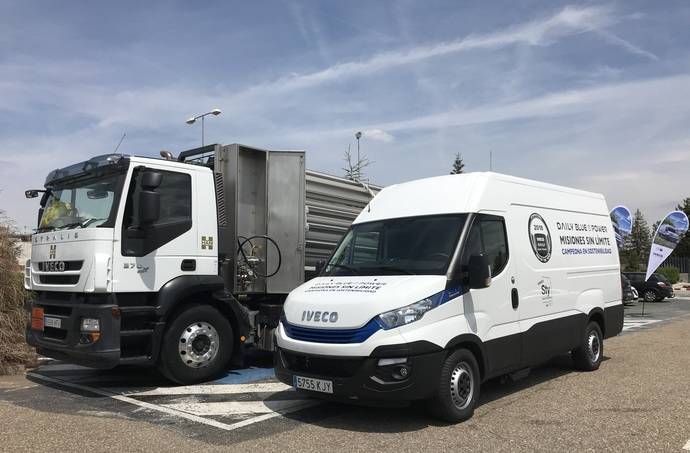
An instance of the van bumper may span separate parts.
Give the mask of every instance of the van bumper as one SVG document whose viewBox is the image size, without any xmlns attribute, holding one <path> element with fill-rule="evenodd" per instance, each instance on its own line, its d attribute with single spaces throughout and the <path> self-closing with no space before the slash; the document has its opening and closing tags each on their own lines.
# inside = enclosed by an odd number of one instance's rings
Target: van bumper
<svg viewBox="0 0 690 453">
<path fill-rule="evenodd" d="M 376 348 L 369 357 L 343 357 L 312 355 L 277 347 L 274 357 L 275 373 L 279 381 L 292 386 L 295 376 L 306 377 L 331 381 L 333 385 L 333 394 L 302 390 L 311 396 L 339 401 L 362 402 L 386 405 L 403 405 L 410 401 L 431 398 L 437 390 L 441 365 L 446 355 L 446 351 L 431 343 L 423 341 L 405 345 L 393 345 Z M 380 359 L 405 359 L 405 363 L 379 366 Z M 399 370 L 404 366 L 407 370 L 407 376 L 403 378 Z"/>
</svg>

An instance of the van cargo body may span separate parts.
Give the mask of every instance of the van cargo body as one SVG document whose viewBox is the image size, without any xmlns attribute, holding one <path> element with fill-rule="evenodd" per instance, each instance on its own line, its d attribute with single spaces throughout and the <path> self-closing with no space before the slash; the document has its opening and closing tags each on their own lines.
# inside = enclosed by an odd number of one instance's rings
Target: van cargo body
<svg viewBox="0 0 690 453">
<path fill-rule="evenodd" d="M 578 368 L 596 370 L 603 356 L 603 339 L 619 334 L 623 323 L 619 257 L 606 203 L 602 195 L 494 173 L 473 173 L 424 179 L 387 187 L 380 192 L 358 216 L 320 275 L 290 292 L 277 333 L 276 374 L 280 380 L 321 397 L 355 401 L 388 401 L 431 400 L 431 410 L 447 420 L 463 420 L 471 416 L 481 381 L 534 366 L 554 356 L 571 351 Z"/>
<path fill-rule="evenodd" d="M 27 198 L 42 194 L 38 231 L 33 235 L 31 260 L 25 266 L 25 285 L 34 296 L 25 303 L 32 319 L 26 330 L 27 340 L 42 355 L 96 368 L 111 368 L 120 364 L 157 365 L 166 376 L 179 383 L 201 382 L 226 371 L 230 362 L 241 366 L 243 351 L 249 347 L 273 351 L 275 332 L 287 293 L 315 274 L 318 263 L 327 258 L 350 223 L 380 188 L 306 170 L 304 151 L 272 151 L 234 144 L 209 146 L 182 152 L 176 160 L 118 155 L 101 156 L 51 172 L 42 190 L 27 190 Z"/>
</svg>

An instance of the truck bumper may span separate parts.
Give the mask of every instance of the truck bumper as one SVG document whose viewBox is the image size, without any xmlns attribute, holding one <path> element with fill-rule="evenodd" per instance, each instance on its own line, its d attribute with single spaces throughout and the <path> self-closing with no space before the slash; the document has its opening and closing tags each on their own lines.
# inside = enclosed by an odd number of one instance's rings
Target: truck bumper
<svg viewBox="0 0 690 453">
<path fill-rule="evenodd" d="M 428 347 L 429 351 L 413 355 L 394 355 L 396 359 L 406 359 L 407 377 L 401 378 L 399 370 L 403 364 L 379 366 L 379 360 L 383 358 L 393 358 L 390 352 L 396 350 L 396 346 L 386 347 L 389 352 L 377 354 L 375 350 L 371 357 L 326 357 L 301 353 L 278 348 L 274 356 L 275 373 L 278 379 L 285 384 L 292 385 L 295 376 L 314 378 L 331 381 L 333 385 L 333 393 L 329 394 L 303 390 L 311 396 L 339 401 L 362 402 L 379 405 L 403 405 L 410 401 L 428 399 L 437 391 L 440 369 L 447 352 L 434 346 Z M 405 351 L 405 346 L 397 345 L 397 351 Z"/>
<path fill-rule="evenodd" d="M 34 307 L 43 309 L 45 317 L 56 318 L 60 320 L 60 327 L 46 327 L 42 330 L 32 328 L 31 323 L 27 324 L 26 335 L 26 340 L 28 344 L 36 348 L 38 353 L 45 356 L 89 367 L 106 369 L 115 367 L 120 361 L 120 318 L 119 313 L 112 297 L 106 296 L 85 297 L 75 301 L 74 296 L 64 300 L 42 294 L 38 299 L 28 300 L 25 304 L 25 309 L 31 314 Z M 93 342 L 87 342 L 80 331 L 82 318 L 96 318 L 100 320 L 100 338 Z"/>
</svg>

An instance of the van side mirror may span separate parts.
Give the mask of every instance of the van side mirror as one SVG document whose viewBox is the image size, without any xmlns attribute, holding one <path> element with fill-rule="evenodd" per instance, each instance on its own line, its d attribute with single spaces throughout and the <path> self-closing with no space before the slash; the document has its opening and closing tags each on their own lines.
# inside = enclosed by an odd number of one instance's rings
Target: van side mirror
<svg viewBox="0 0 690 453">
<path fill-rule="evenodd" d="M 160 186 L 162 179 L 162 173 L 150 170 L 146 170 L 142 175 L 141 180 L 141 192 L 139 193 L 138 214 L 139 222 L 141 226 L 146 226 L 152 224 L 160 218 L 160 195 L 156 189 Z"/>
<path fill-rule="evenodd" d="M 472 289 L 480 289 L 488 287 L 491 285 L 491 266 L 488 257 L 481 255 L 472 255 L 469 260 L 468 267 L 468 286 Z"/>
</svg>

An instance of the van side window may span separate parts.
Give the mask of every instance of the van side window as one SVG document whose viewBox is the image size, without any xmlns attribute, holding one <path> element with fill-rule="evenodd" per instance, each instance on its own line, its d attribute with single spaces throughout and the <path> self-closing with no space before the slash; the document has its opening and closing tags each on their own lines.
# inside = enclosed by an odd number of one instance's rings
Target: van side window
<svg viewBox="0 0 690 453">
<path fill-rule="evenodd" d="M 491 265 L 492 277 L 498 275 L 504 268 L 508 260 L 508 249 L 505 225 L 503 218 L 496 216 L 480 214 L 475 219 L 466 242 L 461 261 L 463 267 L 468 265 L 470 256 L 481 254 L 487 256 Z"/>
</svg>

